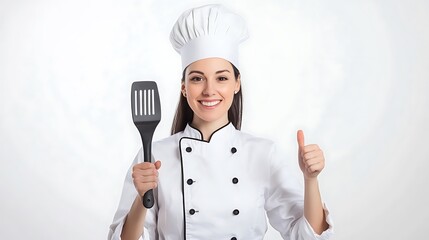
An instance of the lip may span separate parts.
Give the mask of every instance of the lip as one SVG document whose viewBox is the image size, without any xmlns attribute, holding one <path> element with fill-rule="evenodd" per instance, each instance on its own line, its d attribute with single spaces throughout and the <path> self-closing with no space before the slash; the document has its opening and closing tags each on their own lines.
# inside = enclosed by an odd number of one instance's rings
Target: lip
<svg viewBox="0 0 429 240">
<path fill-rule="evenodd" d="M 207 108 L 211 109 L 217 107 L 222 100 L 217 99 L 215 100 L 198 100 L 198 101 L 201 105 L 202 106 L 205 108 Z"/>
</svg>

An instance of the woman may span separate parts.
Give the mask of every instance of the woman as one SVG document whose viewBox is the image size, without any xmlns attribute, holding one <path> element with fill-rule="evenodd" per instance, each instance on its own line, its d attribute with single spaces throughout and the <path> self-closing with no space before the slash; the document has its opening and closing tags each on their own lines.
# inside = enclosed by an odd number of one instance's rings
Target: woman
<svg viewBox="0 0 429 240">
<path fill-rule="evenodd" d="M 323 153 L 317 145 L 305 145 L 302 131 L 298 131 L 297 137 L 299 146 L 298 155 L 299 164 L 304 176 L 304 197 L 300 184 L 293 176 L 292 171 L 275 146 L 271 141 L 249 135 L 239 131 L 241 125 L 242 95 L 240 74 L 238 68 L 238 44 L 247 38 L 247 30 L 243 20 L 220 5 L 208 5 L 186 11 L 177 21 L 171 33 L 171 40 L 175 49 L 181 54 L 183 74 L 180 100 L 172 128 L 172 136 L 160 141 L 153 143 L 153 158 L 158 160 L 153 163 L 144 163 L 141 150 L 136 157 L 126 177 L 120 205 L 110 228 L 109 239 L 223 239 L 263 239 L 267 226 L 266 213 L 272 226 L 280 232 L 284 239 L 328 239 L 332 232 L 328 211 L 323 207 L 319 191 L 317 177 L 325 165 Z M 145 210 L 140 198 L 149 190 L 153 188 L 156 202 L 153 208 Z"/>
</svg>

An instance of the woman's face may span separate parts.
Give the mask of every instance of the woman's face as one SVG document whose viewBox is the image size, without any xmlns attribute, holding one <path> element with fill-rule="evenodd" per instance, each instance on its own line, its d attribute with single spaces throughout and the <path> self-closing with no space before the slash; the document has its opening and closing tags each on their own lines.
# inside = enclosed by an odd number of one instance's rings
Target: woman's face
<svg viewBox="0 0 429 240">
<path fill-rule="evenodd" d="M 193 124 L 197 126 L 206 123 L 213 123 L 221 125 L 228 123 L 228 111 L 231 106 L 235 92 L 240 90 L 240 79 L 235 79 L 234 72 L 231 63 L 226 60 L 219 58 L 208 58 L 206 59 L 198 60 L 187 67 L 185 74 L 185 80 L 182 84 L 182 91 L 186 96 L 188 104 L 194 113 Z"/>
</svg>

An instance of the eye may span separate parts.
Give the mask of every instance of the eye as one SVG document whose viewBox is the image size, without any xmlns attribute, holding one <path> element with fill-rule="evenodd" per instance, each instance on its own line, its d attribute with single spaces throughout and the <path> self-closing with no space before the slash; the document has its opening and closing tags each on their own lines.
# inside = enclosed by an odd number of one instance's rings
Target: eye
<svg viewBox="0 0 429 240">
<path fill-rule="evenodd" d="M 219 77 L 218 80 L 221 81 L 225 81 L 229 79 L 226 77 Z"/>
<path fill-rule="evenodd" d="M 196 76 L 192 77 L 191 76 L 190 81 L 196 82 L 199 82 L 203 80 L 202 77 Z"/>
</svg>

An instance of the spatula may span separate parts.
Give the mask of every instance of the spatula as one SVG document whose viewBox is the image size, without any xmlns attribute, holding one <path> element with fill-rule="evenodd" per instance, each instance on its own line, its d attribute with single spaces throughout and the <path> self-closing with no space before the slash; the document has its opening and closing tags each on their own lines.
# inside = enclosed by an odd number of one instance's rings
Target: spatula
<svg viewBox="0 0 429 240">
<path fill-rule="evenodd" d="M 133 82 L 131 92 L 131 101 L 133 122 L 140 133 L 143 145 L 144 162 L 151 162 L 152 144 L 152 140 L 154 132 L 161 119 L 161 113 L 159 93 L 156 82 L 152 81 L 139 81 L 137 82 Z M 154 203 L 153 190 L 151 189 L 144 194 L 143 199 L 143 205 L 147 208 L 151 208 Z"/>
</svg>

